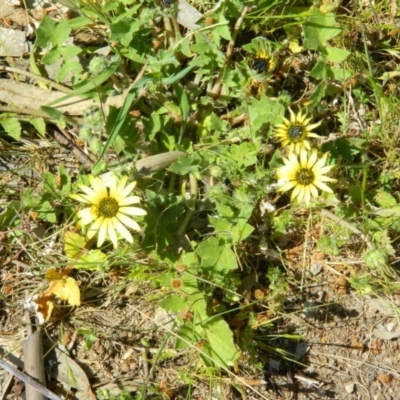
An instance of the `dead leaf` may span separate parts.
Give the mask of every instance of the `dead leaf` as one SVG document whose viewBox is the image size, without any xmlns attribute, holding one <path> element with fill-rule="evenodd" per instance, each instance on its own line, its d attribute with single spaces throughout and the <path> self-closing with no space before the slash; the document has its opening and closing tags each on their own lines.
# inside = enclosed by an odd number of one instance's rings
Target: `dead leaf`
<svg viewBox="0 0 400 400">
<path fill-rule="evenodd" d="M 80 299 L 80 291 L 77 282 L 72 277 L 68 277 L 63 279 L 57 280 L 50 283 L 49 287 L 45 293 L 48 294 L 53 294 L 63 301 L 67 301 L 71 306 L 78 306 L 81 304 Z"/>
<path fill-rule="evenodd" d="M 49 350 L 46 354 L 46 360 L 51 362 L 52 367 L 50 373 L 52 377 L 60 382 L 63 386 L 65 391 L 68 392 L 72 388 L 76 389 L 75 399 L 84 400 L 97 400 L 91 389 L 89 381 L 85 373 L 78 363 L 69 357 L 65 352 L 58 348 L 50 341 L 46 341 L 44 344 L 45 349 Z"/>
<path fill-rule="evenodd" d="M 38 320 L 39 325 L 45 324 L 44 322 L 48 321 L 52 313 L 54 306 L 53 302 L 49 300 L 49 296 L 47 296 L 43 293 L 32 296 L 25 301 L 24 306 L 25 309 L 28 310 L 34 314 Z"/>
<path fill-rule="evenodd" d="M 68 276 L 72 269 L 72 267 L 67 267 L 63 270 L 55 268 L 52 268 L 46 271 L 45 278 L 51 281 L 49 287 L 44 294 L 49 297 L 52 293 L 53 294 L 62 300 L 68 302 L 72 306 L 80 306 L 80 291 L 77 282 L 72 278 Z"/>
</svg>

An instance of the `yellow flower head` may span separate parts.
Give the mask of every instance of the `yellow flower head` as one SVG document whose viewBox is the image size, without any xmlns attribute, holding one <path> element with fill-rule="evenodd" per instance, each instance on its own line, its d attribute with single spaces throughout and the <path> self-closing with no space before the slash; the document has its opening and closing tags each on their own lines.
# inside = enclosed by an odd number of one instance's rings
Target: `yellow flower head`
<svg viewBox="0 0 400 400">
<path fill-rule="evenodd" d="M 135 230 L 140 231 L 140 226 L 130 217 L 135 216 L 142 216 L 147 214 L 145 210 L 137 207 L 132 207 L 132 205 L 140 202 L 139 196 L 129 196 L 137 182 L 132 182 L 126 186 L 127 179 L 126 175 L 117 181 L 116 177 L 113 173 L 108 185 L 101 178 L 90 175 L 88 176 L 91 187 L 84 185 L 78 185 L 83 194 L 70 194 L 70 197 L 90 206 L 79 211 L 78 210 L 79 224 L 84 227 L 91 225 L 88 230 L 86 238 L 90 239 L 98 234 L 97 245 L 99 248 L 108 237 L 111 241 L 116 249 L 119 235 L 131 243 L 134 241 L 131 234 L 125 226 Z"/>
<path fill-rule="evenodd" d="M 290 120 L 282 117 L 284 123 L 282 124 L 275 125 L 276 134 L 275 135 L 280 141 L 283 147 L 289 145 L 289 152 L 295 151 L 298 152 L 303 148 L 310 150 L 310 145 L 306 138 L 312 137 L 316 138 L 320 137 L 311 131 L 320 125 L 321 121 L 317 123 L 309 125 L 311 118 L 307 118 L 307 114 L 302 114 L 300 110 L 296 116 L 289 107 L 290 116 Z"/>
<path fill-rule="evenodd" d="M 257 52 L 253 60 L 251 68 L 259 74 L 266 72 L 270 73 L 276 68 L 277 64 L 276 58 L 272 56 L 266 51 L 259 51 L 261 52 Z"/>
<path fill-rule="evenodd" d="M 260 97 L 263 92 L 264 94 L 267 88 L 267 80 L 253 79 L 250 78 L 246 83 L 245 86 L 245 92 L 247 96 L 257 97 L 256 98 Z"/>
<path fill-rule="evenodd" d="M 251 68 L 258 74 L 267 73 L 271 73 L 277 66 L 277 60 L 273 55 L 274 51 L 273 50 L 272 43 L 261 37 L 253 38 L 252 42 L 247 50 L 252 52 L 252 59 Z"/>
<path fill-rule="evenodd" d="M 327 152 L 319 160 L 316 149 L 309 154 L 303 147 L 299 154 L 289 153 L 288 159 L 284 158 L 284 166 L 277 170 L 277 178 L 286 182 L 277 191 L 284 192 L 293 189 L 291 197 L 292 202 L 296 197 L 299 202 L 304 201 L 308 207 L 311 197 L 318 197 L 318 189 L 328 192 L 333 193 L 332 190 L 323 182 L 333 182 L 337 181 L 324 175 L 331 170 L 332 166 L 326 166 Z"/>
</svg>

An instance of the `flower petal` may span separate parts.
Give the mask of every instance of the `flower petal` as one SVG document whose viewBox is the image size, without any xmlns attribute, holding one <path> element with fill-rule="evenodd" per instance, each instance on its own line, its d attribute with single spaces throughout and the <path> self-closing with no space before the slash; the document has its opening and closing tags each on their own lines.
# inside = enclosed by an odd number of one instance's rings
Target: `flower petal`
<svg viewBox="0 0 400 400">
<path fill-rule="evenodd" d="M 133 238 L 131 234 L 125 227 L 118 219 L 114 219 L 113 221 L 115 229 L 124 239 L 131 243 L 133 243 Z"/>
<path fill-rule="evenodd" d="M 133 204 L 140 203 L 140 197 L 138 196 L 129 196 L 131 197 L 126 197 L 120 200 L 119 203 L 120 206 L 124 206 Z"/>
<path fill-rule="evenodd" d="M 141 229 L 137 222 L 127 216 L 123 214 L 118 214 L 118 219 L 127 226 L 137 231 L 140 231 Z"/>
<path fill-rule="evenodd" d="M 88 225 L 97 218 L 97 214 L 96 216 L 92 211 L 92 207 L 88 208 L 86 208 L 79 211 L 78 212 L 77 214 L 80 219 L 81 219 L 81 223 L 84 225 Z"/>
<path fill-rule="evenodd" d="M 98 230 L 98 234 L 97 247 L 101 247 L 101 246 L 104 242 L 106 238 L 108 229 L 108 224 L 109 220 L 110 219 L 102 217 L 102 222 Z"/>
<path fill-rule="evenodd" d="M 118 241 L 118 240 L 116 232 L 114 227 L 116 219 L 115 217 L 113 218 L 109 218 L 108 221 L 108 227 L 107 232 L 110 239 L 113 244 L 115 250 L 116 247 L 117 249 Z"/>
<path fill-rule="evenodd" d="M 69 194 L 69 197 L 73 199 L 84 203 L 91 204 L 91 202 L 88 197 L 87 195 L 81 194 Z"/>
<path fill-rule="evenodd" d="M 321 180 L 319 181 L 314 182 L 315 187 L 316 186 L 322 190 L 330 193 L 333 193 L 332 189 L 330 188 L 324 183 Z"/>
<path fill-rule="evenodd" d="M 90 239 L 96 235 L 99 231 L 101 226 L 103 225 L 104 217 L 101 217 L 96 219 L 89 229 L 87 235 L 88 239 Z"/>
<path fill-rule="evenodd" d="M 120 207 L 119 212 L 130 216 L 142 216 L 147 215 L 147 212 L 144 210 L 140 208 L 136 207 Z"/>
<path fill-rule="evenodd" d="M 296 182 L 290 181 L 292 182 L 288 182 L 283 185 L 279 188 L 276 190 L 279 192 L 284 192 L 289 190 L 296 186 L 297 184 Z"/>
</svg>

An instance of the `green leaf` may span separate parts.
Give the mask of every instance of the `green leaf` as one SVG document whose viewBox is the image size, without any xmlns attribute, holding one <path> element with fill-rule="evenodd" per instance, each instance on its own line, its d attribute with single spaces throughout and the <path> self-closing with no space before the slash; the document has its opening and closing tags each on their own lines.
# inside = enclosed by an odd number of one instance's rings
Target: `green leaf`
<svg viewBox="0 0 400 400">
<path fill-rule="evenodd" d="M 189 155 L 183 155 L 169 167 L 166 169 L 179 175 L 183 175 L 192 174 L 198 172 L 201 159 L 198 153 L 194 153 Z"/>
<path fill-rule="evenodd" d="M 382 191 L 378 191 L 374 199 L 376 202 L 380 207 L 392 207 L 397 205 L 397 202 L 395 198 L 390 194 L 386 192 Z"/>
<path fill-rule="evenodd" d="M 36 32 L 35 46 L 43 48 L 49 47 L 51 45 L 60 45 L 67 40 L 71 32 L 67 19 L 61 19 L 61 21 L 57 23 L 53 21 L 50 17 L 44 16 Z"/>
<path fill-rule="evenodd" d="M 44 177 L 44 188 L 46 191 L 55 192 L 57 191 L 57 185 L 55 177 L 53 174 L 49 172 L 45 172 Z"/>
<path fill-rule="evenodd" d="M 89 18 L 84 16 L 81 16 L 68 20 L 69 28 L 70 26 L 71 30 L 77 30 L 92 23 L 93 21 Z"/>
<path fill-rule="evenodd" d="M 373 270 L 384 270 L 388 262 L 388 254 L 383 248 L 379 247 L 378 248 L 372 249 L 365 253 L 364 257 L 364 261 L 367 266 Z"/>
<path fill-rule="evenodd" d="M 230 152 L 234 161 L 238 167 L 245 167 L 253 165 L 257 162 L 257 157 L 259 149 L 257 145 L 257 148 L 254 143 L 245 142 L 238 145 L 231 145 Z"/>
<path fill-rule="evenodd" d="M 207 340 L 202 349 L 203 353 L 209 356 L 213 362 L 212 364 L 209 358 L 202 356 L 203 360 L 206 365 L 220 367 L 222 366 L 227 367 L 231 367 L 235 365 L 235 361 L 239 358 L 240 352 L 236 349 L 233 338 L 233 334 L 226 321 L 224 321 L 219 315 L 211 318 L 209 322 L 205 323 L 203 326 Z"/>
<path fill-rule="evenodd" d="M 20 140 L 21 132 L 21 125 L 19 121 L 16 117 L 8 117 L 7 114 L 3 114 L 0 119 L 0 123 L 8 135 L 17 141 Z"/>
<path fill-rule="evenodd" d="M 325 60 L 323 58 L 319 58 L 317 62 L 312 70 L 311 69 L 310 76 L 311 76 L 318 79 L 326 79 L 332 77 L 332 75 L 331 66 L 327 64 Z"/>
<path fill-rule="evenodd" d="M 183 69 L 183 70 L 176 74 L 162 80 L 162 84 L 165 85 L 171 85 L 177 82 L 183 78 L 194 68 L 199 65 L 201 61 L 195 58 L 195 59 L 191 61 L 189 66 Z"/>
<path fill-rule="evenodd" d="M 179 105 L 181 114 L 181 118 L 182 122 L 186 122 L 188 118 L 190 110 L 190 107 L 187 95 L 185 90 L 182 90 L 182 89 L 179 85 L 175 84 L 174 87 L 178 97 Z"/>
<path fill-rule="evenodd" d="M 117 42 L 121 44 L 125 47 L 129 47 L 133 37 L 133 34 L 139 30 L 141 26 L 141 22 L 138 20 L 132 20 L 124 19 L 110 25 L 110 31 L 111 35 L 110 39 Z"/>
<path fill-rule="evenodd" d="M 50 50 L 45 54 L 43 56 L 41 60 L 41 64 L 44 65 L 50 65 L 54 64 L 59 61 L 62 57 L 61 49 L 57 46 Z"/>
<path fill-rule="evenodd" d="M 3 230 L 7 230 L 19 224 L 19 215 L 21 207 L 21 203 L 19 201 L 13 200 L 7 204 L 7 205 L 2 213 L 0 213 L 0 229 Z"/>
<path fill-rule="evenodd" d="M 64 114 L 55 108 L 46 106 L 41 106 L 40 109 L 44 112 L 50 116 L 48 117 L 58 120 L 63 120 L 64 118 Z"/>
<path fill-rule="evenodd" d="M 282 123 L 281 117 L 285 112 L 285 107 L 276 100 L 272 100 L 264 94 L 262 94 L 259 100 L 253 97 L 248 107 L 249 119 L 249 127 L 252 133 L 256 133 L 264 125 L 268 123 L 273 124 Z"/>
<path fill-rule="evenodd" d="M 107 262 L 108 262 L 107 257 L 104 253 L 97 249 L 95 250 L 91 250 L 86 254 L 79 259 L 79 263 L 74 263 L 74 268 L 79 269 L 96 270 L 104 272 L 106 270 Z"/>
<path fill-rule="evenodd" d="M 211 272 L 225 273 L 229 271 L 237 269 L 237 260 L 235 255 L 231 249 L 231 244 L 226 244 L 221 238 L 220 240 L 214 237 L 211 237 L 200 243 L 195 252 L 200 256 L 201 260 L 201 266 L 204 270 L 208 270 Z"/>
<path fill-rule="evenodd" d="M 348 56 L 350 52 L 344 49 L 337 48 L 331 47 L 326 47 L 325 50 L 326 56 L 329 61 L 337 63 L 343 62 Z"/>
<path fill-rule="evenodd" d="M 40 218 L 51 223 L 55 223 L 57 221 L 56 214 L 53 207 L 50 203 L 49 201 L 44 201 L 42 202 L 41 202 L 40 206 L 37 210 L 38 213 Z"/>
<path fill-rule="evenodd" d="M 173 312 L 177 312 L 182 311 L 186 308 L 188 307 L 187 301 L 183 297 L 179 295 L 174 294 L 164 298 L 164 299 L 159 302 L 159 305 L 167 311 Z"/>
<path fill-rule="evenodd" d="M 313 16 L 309 17 L 303 27 L 304 35 L 304 44 L 307 48 L 312 50 L 323 49 L 325 48 L 328 41 L 329 40 L 336 36 L 341 32 L 341 28 L 336 25 L 335 15 L 331 14 L 324 14 L 316 7 L 312 7 Z"/>
<path fill-rule="evenodd" d="M 231 231 L 232 227 L 232 223 L 227 220 L 228 219 L 218 217 L 210 216 L 209 219 L 210 222 L 213 227 L 218 235 L 219 236 L 224 238 L 225 237 L 229 238 L 230 236 Z"/>
<path fill-rule="evenodd" d="M 84 254 L 86 241 L 84 237 L 79 234 L 75 232 L 70 231 L 66 231 L 64 238 L 65 242 L 64 246 L 64 250 L 67 257 L 72 260 L 79 260 L 82 254 Z"/>
<path fill-rule="evenodd" d="M 241 220 L 232 230 L 232 238 L 233 244 L 239 243 L 240 242 L 244 240 L 254 231 L 254 227 L 248 224 L 245 220 Z"/>
<path fill-rule="evenodd" d="M 332 77 L 333 79 L 338 80 L 342 82 L 351 77 L 352 75 L 352 73 L 346 69 L 345 68 L 335 67 L 331 67 Z"/>
<path fill-rule="evenodd" d="M 72 189 L 71 186 L 71 178 L 70 174 L 67 169 L 63 166 L 59 166 L 59 172 L 60 180 L 59 184 L 60 190 L 63 195 L 66 195 L 70 193 Z"/>
<path fill-rule="evenodd" d="M 155 79 L 150 76 L 145 76 L 137 81 L 131 88 L 128 93 L 126 97 L 123 105 L 120 109 L 117 117 L 116 122 L 111 131 L 108 139 L 105 145 L 104 145 L 101 153 L 93 168 L 97 166 L 100 162 L 110 147 L 113 143 L 116 137 L 119 133 L 127 118 L 129 114 L 130 108 L 133 102 L 137 97 L 137 93 L 142 87 L 148 83 L 153 81 Z"/>
<path fill-rule="evenodd" d="M 314 108 L 316 105 L 320 103 L 325 94 L 326 90 L 326 83 L 327 82 L 323 81 L 318 84 L 318 85 L 310 97 L 310 108 Z"/>
<path fill-rule="evenodd" d="M 227 122 L 222 120 L 213 112 L 211 112 L 211 114 L 206 116 L 203 121 L 203 122 L 199 124 L 198 131 L 199 135 L 203 137 L 205 137 L 209 135 L 213 132 L 219 132 L 221 133 L 226 131 L 227 129 Z"/>
<path fill-rule="evenodd" d="M 29 119 L 29 121 L 35 128 L 42 137 L 45 137 L 46 131 L 46 124 L 43 118 L 37 117 L 33 117 Z"/>
</svg>

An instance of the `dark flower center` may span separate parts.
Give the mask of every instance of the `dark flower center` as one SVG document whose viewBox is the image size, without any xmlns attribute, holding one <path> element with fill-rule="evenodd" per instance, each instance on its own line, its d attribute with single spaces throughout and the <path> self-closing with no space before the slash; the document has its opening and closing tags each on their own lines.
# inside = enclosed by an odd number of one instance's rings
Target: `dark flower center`
<svg viewBox="0 0 400 400">
<path fill-rule="evenodd" d="M 290 125 L 288 129 L 288 135 L 291 141 L 295 142 L 300 141 L 304 139 L 304 130 L 303 126 L 299 125 Z"/>
<path fill-rule="evenodd" d="M 97 213 L 99 217 L 112 218 L 116 216 L 119 210 L 119 205 L 117 201 L 113 198 L 108 197 L 103 199 L 99 202 Z"/>
<path fill-rule="evenodd" d="M 174 0 L 161 0 L 161 2 L 165 7 L 169 7 L 173 5 L 172 4 L 174 3 Z"/>
<path fill-rule="evenodd" d="M 309 185 L 313 183 L 315 179 L 315 175 L 314 175 L 313 171 L 307 168 L 301 168 L 296 174 L 296 181 L 300 184 L 305 186 Z"/>
<path fill-rule="evenodd" d="M 263 58 L 255 58 L 253 62 L 252 68 L 258 73 L 261 73 L 267 70 L 269 66 L 269 62 L 267 59 Z"/>
</svg>

